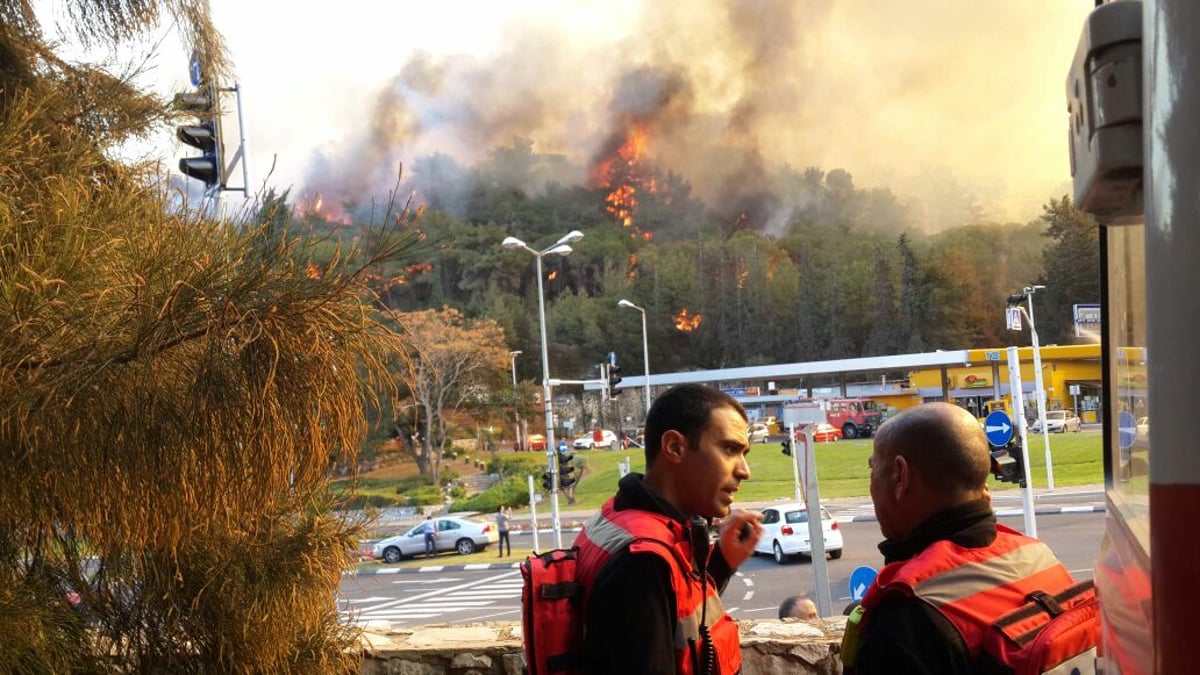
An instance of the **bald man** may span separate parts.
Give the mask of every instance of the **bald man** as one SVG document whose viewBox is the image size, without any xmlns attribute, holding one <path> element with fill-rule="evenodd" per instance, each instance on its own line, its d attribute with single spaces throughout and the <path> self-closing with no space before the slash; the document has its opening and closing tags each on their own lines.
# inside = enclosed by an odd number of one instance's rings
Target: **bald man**
<svg viewBox="0 0 1200 675">
<path fill-rule="evenodd" d="M 991 507 L 987 478 L 990 471 L 990 449 L 979 423 L 968 411 L 947 403 L 932 403 L 909 409 L 887 421 L 876 434 L 870 466 L 870 492 L 884 540 L 879 546 L 886 563 L 864 599 L 857 631 L 849 629 L 842 654 L 848 671 L 863 674 L 890 673 L 944 674 L 986 672 L 989 657 L 983 653 L 983 639 L 995 619 L 1027 603 L 1026 595 L 1035 591 L 1060 592 L 1075 583 L 1047 546 L 997 523 Z"/>
</svg>

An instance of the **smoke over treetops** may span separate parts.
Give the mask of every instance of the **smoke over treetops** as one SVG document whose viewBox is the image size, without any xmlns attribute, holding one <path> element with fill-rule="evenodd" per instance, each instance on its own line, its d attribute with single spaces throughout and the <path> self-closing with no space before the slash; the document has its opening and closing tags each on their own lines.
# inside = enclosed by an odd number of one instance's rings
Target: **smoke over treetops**
<svg viewBox="0 0 1200 675">
<path fill-rule="evenodd" d="M 307 192 L 350 202 L 383 193 L 395 183 L 397 164 L 403 160 L 411 177 L 416 158 L 442 153 L 465 165 L 482 161 L 497 148 L 528 138 L 538 156 L 562 156 L 548 178 L 598 187 L 615 181 L 613 173 L 636 163 L 681 175 L 709 205 L 754 205 L 765 194 L 779 187 L 769 183 L 782 166 L 848 170 L 858 187 L 887 187 L 913 206 L 918 227 L 961 225 L 966 211 L 993 218 L 1027 219 L 1068 181 L 1063 82 L 1089 1 L 974 3 L 940 0 L 899 3 L 869 3 L 826 0 L 700 0 L 686 3 L 643 2 L 633 12 L 613 12 L 610 25 L 572 23 L 572 9 L 515 17 L 504 27 L 502 46 L 491 54 L 410 54 L 352 127 L 360 130 L 354 141 L 315 157 L 304 185 Z M 623 219 L 621 207 L 610 204 L 609 212 Z"/>
</svg>

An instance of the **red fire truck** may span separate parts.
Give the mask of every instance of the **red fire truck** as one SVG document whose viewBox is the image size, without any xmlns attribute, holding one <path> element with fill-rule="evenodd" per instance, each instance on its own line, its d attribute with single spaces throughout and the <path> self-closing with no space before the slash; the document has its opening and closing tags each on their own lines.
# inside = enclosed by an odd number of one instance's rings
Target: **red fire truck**
<svg viewBox="0 0 1200 675">
<path fill-rule="evenodd" d="M 844 438 L 849 439 L 870 437 L 881 423 L 881 413 L 875 401 L 861 398 L 840 398 L 828 400 L 827 418 L 828 424 L 840 429 Z"/>
</svg>

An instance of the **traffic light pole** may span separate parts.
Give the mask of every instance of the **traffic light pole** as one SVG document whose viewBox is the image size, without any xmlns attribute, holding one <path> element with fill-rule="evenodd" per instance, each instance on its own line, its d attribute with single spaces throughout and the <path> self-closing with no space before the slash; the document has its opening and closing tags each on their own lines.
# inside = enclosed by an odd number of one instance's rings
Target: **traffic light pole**
<svg viewBox="0 0 1200 675">
<path fill-rule="evenodd" d="M 540 553 L 539 537 L 536 504 L 534 497 L 535 492 L 533 476 L 527 476 L 529 496 L 529 500 L 531 515 L 531 527 L 533 534 L 533 550 Z"/>
</svg>

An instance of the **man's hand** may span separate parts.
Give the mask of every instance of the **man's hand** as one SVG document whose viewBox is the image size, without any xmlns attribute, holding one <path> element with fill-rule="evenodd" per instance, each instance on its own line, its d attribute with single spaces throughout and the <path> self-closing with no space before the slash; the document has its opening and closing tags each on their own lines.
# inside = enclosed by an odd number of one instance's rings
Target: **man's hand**
<svg viewBox="0 0 1200 675">
<path fill-rule="evenodd" d="M 719 546 L 725 559 L 732 569 L 736 569 L 753 554 L 754 547 L 764 531 L 759 523 L 762 514 L 756 511 L 736 510 L 722 520 L 718 532 Z"/>
</svg>

